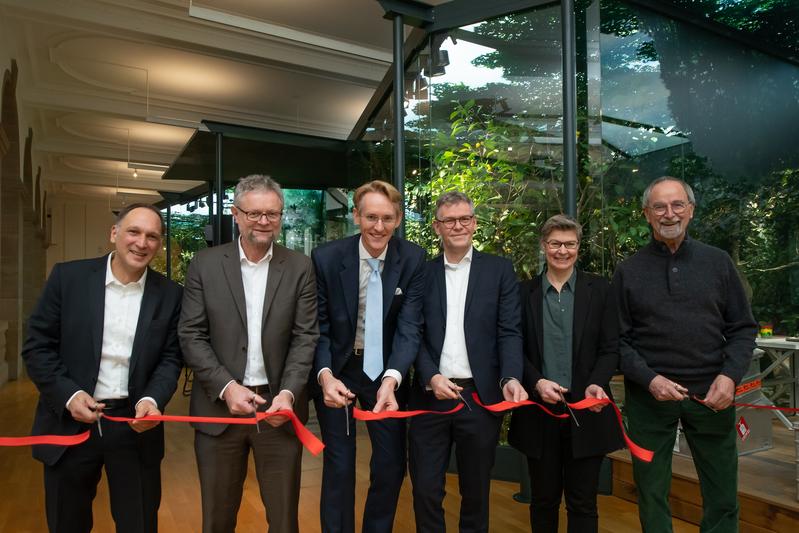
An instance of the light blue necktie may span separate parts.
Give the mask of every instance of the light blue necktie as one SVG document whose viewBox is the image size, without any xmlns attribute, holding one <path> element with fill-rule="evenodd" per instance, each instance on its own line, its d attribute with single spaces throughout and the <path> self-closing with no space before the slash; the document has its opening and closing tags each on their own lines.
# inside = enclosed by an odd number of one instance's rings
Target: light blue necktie
<svg viewBox="0 0 799 533">
<path fill-rule="evenodd" d="M 383 370 L 383 337 L 382 333 L 383 321 L 383 306 L 382 283 L 379 270 L 380 260 L 375 258 L 368 258 L 367 261 L 372 270 L 368 280 L 366 295 L 366 302 L 364 318 L 364 352 L 363 371 L 373 381 L 379 377 Z"/>
</svg>

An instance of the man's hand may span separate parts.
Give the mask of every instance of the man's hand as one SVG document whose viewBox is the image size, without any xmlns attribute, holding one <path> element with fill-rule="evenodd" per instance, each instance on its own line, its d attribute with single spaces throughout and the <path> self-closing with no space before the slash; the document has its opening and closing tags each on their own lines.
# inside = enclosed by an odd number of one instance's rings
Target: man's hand
<svg viewBox="0 0 799 533">
<path fill-rule="evenodd" d="M 441 374 L 435 374 L 431 379 L 429 384 L 437 400 L 444 400 L 448 399 L 455 400 L 459 399 L 459 393 L 464 389 L 457 385 Z"/>
<path fill-rule="evenodd" d="M 231 414 L 236 415 L 250 415 L 256 412 L 257 405 L 262 405 L 268 403 L 263 397 L 251 391 L 250 389 L 235 382 L 231 382 L 226 388 L 223 397 Z"/>
<path fill-rule="evenodd" d="M 349 405 L 356 396 L 344 385 L 344 383 L 333 376 L 332 371 L 323 371 L 320 377 L 320 384 L 322 388 L 324 402 L 326 406 L 333 408 L 340 408 Z"/>
<path fill-rule="evenodd" d="M 385 411 L 396 411 L 400 408 L 396 400 L 394 392 L 397 382 L 393 377 L 385 377 L 382 381 L 381 385 L 376 394 L 376 403 L 373 412 L 378 413 Z"/>
<path fill-rule="evenodd" d="M 79 422 L 90 424 L 98 421 L 101 415 L 102 409 L 106 406 L 98 402 L 87 393 L 83 391 L 79 391 L 68 403 L 67 408 L 74 419 Z"/>
<path fill-rule="evenodd" d="M 506 401 L 517 403 L 528 399 L 528 394 L 521 384 L 517 379 L 509 379 L 502 388 L 503 396 Z"/>
<path fill-rule="evenodd" d="M 148 415 L 161 415 L 160 411 L 154 403 L 148 399 L 143 399 L 136 404 L 135 411 L 135 418 L 141 418 Z M 135 420 L 128 423 L 133 430 L 139 433 L 149 430 L 161 423 L 159 421 L 141 420 Z"/>
<path fill-rule="evenodd" d="M 291 394 L 287 391 L 282 391 L 274 397 L 271 406 L 265 411 L 268 413 L 279 411 L 293 411 L 293 403 Z M 265 419 L 268 424 L 274 427 L 279 427 L 290 419 L 288 416 L 279 415 L 277 416 L 271 416 Z"/>
<path fill-rule="evenodd" d="M 538 380 L 535 386 L 537 392 L 544 402 L 552 404 L 555 404 L 561 401 L 561 394 L 569 391 L 555 382 L 543 378 Z"/>
<path fill-rule="evenodd" d="M 605 399 L 609 399 L 603 388 L 595 384 L 591 384 L 586 388 L 585 393 L 585 398 Z M 589 408 L 592 412 L 599 413 L 607 404 L 593 406 Z"/>
<path fill-rule="evenodd" d="M 657 401 L 680 401 L 686 399 L 688 391 L 686 388 L 658 374 L 649 384 L 649 391 Z"/>
<path fill-rule="evenodd" d="M 711 385 L 705 397 L 705 404 L 709 407 L 717 411 L 725 409 L 731 405 L 734 399 L 736 387 L 734 381 L 729 377 L 720 374 L 715 379 Z"/>
</svg>

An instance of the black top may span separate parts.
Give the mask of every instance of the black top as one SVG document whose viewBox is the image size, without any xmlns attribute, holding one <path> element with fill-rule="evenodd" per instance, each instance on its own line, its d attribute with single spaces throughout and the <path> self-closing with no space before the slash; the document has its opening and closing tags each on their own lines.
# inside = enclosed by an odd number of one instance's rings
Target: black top
<svg viewBox="0 0 799 533">
<path fill-rule="evenodd" d="M 728 375 L 737 385 L 745 375 L 751 360 L 757 328 L 738 273 L 727 252 L 687 237 L 673 255 L 664 243 L 654 240 L 617 266 L 612 285 L 617 296 L 620 322 L 620 367 L 626 378 L 646 388 L 658 373 L 687 387 L 690 394 L 705 394 L 714 379 L 720 374 Z"/>
</svg>

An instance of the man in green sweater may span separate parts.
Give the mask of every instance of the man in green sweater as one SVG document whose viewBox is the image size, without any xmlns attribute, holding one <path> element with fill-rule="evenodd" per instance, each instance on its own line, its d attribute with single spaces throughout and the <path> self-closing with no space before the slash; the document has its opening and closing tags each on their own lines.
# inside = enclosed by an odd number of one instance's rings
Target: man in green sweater
<svg viewBox="0 0 799 533">
<path fill-rule="evenodd" d="M 656 452 L 652 463 L 633 461 L 634 476 L 638 491 L 639 515 L 645 533 L 672 532 L 672 522 L 668 499 L 671 480 L 672 449 L 679 420 L 690 446 L 702 489 L 703 505 L 702 532 L 738 532 L 737 463 L 734 398 L 736 386 L 749 368 L 757 328 L 739 276 L 729 256 L 724 251 L 689 238 L 687 228 L 695 209 L 695 198 L 690 186 L 678 178 L 662 177 L 653 181 L 644 192 L 642 201 L 644 214 L 652 229 L 652 241 L 617 267 L 613 283 L 618 300 L 620 320 L 620 367 L 625 376 L 627 417 L 632 438 L 639 444 Z"/>
</svg>

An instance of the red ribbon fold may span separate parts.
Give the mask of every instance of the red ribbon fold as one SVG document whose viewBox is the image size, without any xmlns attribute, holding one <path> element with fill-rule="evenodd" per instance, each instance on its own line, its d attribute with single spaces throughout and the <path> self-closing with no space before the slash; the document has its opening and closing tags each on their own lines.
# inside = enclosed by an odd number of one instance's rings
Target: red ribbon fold
<svg viewBox="0 0 799 533">
<path fill-rule="evenodd" d="M 379 413 L 375 413 L 371 411 L 365 411 L 358 408 L 353 408 L 353 415 L 355 419 L 363 421 L 374 421 L 388 419 L 403 419 L 425 414 L 448 415 L 459 411 L 464 407 L 464 403 L 459 403 L 456 407 L 448 411 L 413 410 L 411 411 L 384 411 Z"/>
<path fill-rule="evenodd" d="M 88 430 L 80 434 L 63 436 L 59 435 L 48 435 L 17 437 L 0 437 L 0 447 L 26 446 L 33 445 L 48 445 L 71 446 L 80 444 L 88 440 L 90 433 Z"/>
<path fill-rule="evenodd" d="M 258 412 L 257 417 L 210 417 L 175 415 L 149 415 L 139 418 L 119 417 L 103 415 L 103 418 L 116 422 L 144 421 L 213 423 L 228 424 L 253 425 L 272 416 L 285 416 L 289 418 L 296 434 L 302 445 L 314 455 L 318 455 L 324 448 L 324 444 L 309 430 L 304 426 L 293 411 L 277 411 L 275 412 Z M 47 444 L 51 445 L 70 446 L 81 444 L 89 438 L 90 431 L 86 431 L 80 434 L 68 436 L 48 435 L 21 437 L 0 437 L 0 446 L 22 446 Z"/>
<path fill-rule="evenodd" d="M 644 462 L 651 462 L 655 453 L 638 445 L 628 436 L 623 423 L 622 415 L 617 405 L 609 399 L 584 398 L 584 399 L 574 403 L 566 404 L 573 410 L 583 410 L 595 406 L 604 405 L 608 405 L 612 406 L 617 416 L 618 424 L 626 444 L 629 449 L 632 456 Z M 481 403 L 476 393 L 473 393 L 473 399 L 479 405 L 492 412 L 500 412 L 513 409 L 524 406 L 536 406 L 549 415 L 558 418 L 568 418 L 570 415 L 566 413 L 561 414 L 557 414 L 551 411 L 544 405 L 531 400 L 527 400 L 520 402 L 514 402 L 504 401 L 490 405 L 485 405 Z"/>
</svg>

